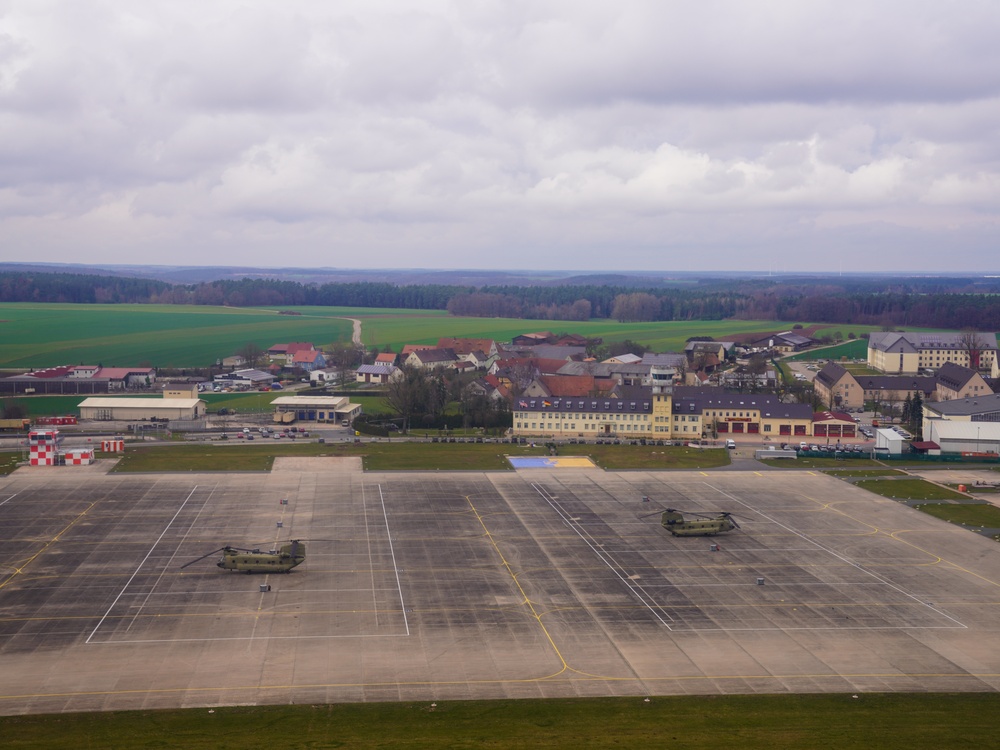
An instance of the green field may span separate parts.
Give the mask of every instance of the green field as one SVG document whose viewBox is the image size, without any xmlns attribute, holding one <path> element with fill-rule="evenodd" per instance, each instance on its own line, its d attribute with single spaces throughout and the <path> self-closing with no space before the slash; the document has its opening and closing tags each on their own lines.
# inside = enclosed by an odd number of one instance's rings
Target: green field
<svg viewBox="0 0 1000 750">
<path fill-rule="evenodd" d="M 276 342 L 311 340 L 318 346 L 351 339 L 352 322 L 336 317 L 341 313 L 332 308 L 320 315 L 287 316 L 264 310 L 211 307 L 148 305 L 1 304 L 0 312 L 0 367 L 37 369 L 52 366 L 83 363 L 111 366 L 134 366 L 173 367 L 206 366 L 232 354 L 250 341 L 265 349 Z"/>
<path fill-rule="evenodd" d="M 623 323 L 604 319 L 582 322 L 453 317 L 442 311 L 393 310 L 358 308 L 286 308 L 302 315 L 279 315 L 277 309 L 155 305 L 7 304 L 0 304 L 0 367 L 27 369 L 82 363 L 110 366 L 204 367 L 233 354 L 250 341 L 263 349 L 277 342 L 310 341 L 320 347 L 351 340 L 353 327 L 348 317 L 362 320 L 362 339 L 366 347 L 389 347 L 398 352 L 406 344 L 430 344 L 442 337 L 485 338 L 508 342 L 517 334 L 545 330 L 602 338 L 605 342 L 633 340 L 655 351 L 682 351 L 688 336 L 710 336 L 720 339 L 743 333 L 762 333 L 790 329 L 793 323 L 782 321 L 680 321 L 645 323 Z"/>
<path fill-rule="evenodd" d="M 5 748 L 21 750 L 79 750 L 83 748 L 175 748 L 179 750 L 241 750 L 262 748 L 498 748 L 591 748 L 705 750 L 736 748 L 743 750 L 797 750 L 823 748 L 842 750 L 945 750 L 996 747 L 995 717 L 1000 709 L 1000 697 L 995 693 L 949 694 L 844 694 L 823 695 L 634 697 L 593 699 L 392 703 L 202 708 L 185 710 L 118 712 L 0 717 L 0 734 Z"/>
</svg>

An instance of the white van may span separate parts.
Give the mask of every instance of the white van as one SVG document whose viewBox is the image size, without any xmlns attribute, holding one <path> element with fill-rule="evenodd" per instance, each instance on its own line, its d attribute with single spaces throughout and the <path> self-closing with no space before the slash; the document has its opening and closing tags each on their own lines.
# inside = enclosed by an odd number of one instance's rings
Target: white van
<svg viewBox="0 0 1000 750">
<path fill-rule="evenodd" d="M 726 442 L 726 448 L 729 449 L 734 449 L 737 447 L 735 441 L 731 439 L 727 439 Z"/>
</svg>

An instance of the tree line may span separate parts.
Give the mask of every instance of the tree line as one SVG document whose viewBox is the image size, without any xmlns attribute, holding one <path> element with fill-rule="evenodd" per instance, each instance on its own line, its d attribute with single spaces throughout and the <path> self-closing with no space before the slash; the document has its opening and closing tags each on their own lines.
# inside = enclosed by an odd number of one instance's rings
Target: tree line
<svg viewBox="0 0 1000 750">
<path fill-rule="evenodd" d="M 595 318 L 634 322 L 737 319 L 758 320 L 800 320 L 813 322 L 905 327 L 973 328 L 992 331 L 1000 318 L 1000 282 L 964 280 L 941 281 L 885 279 L 879 286 L 871 279 L 856 279 L 835 283 L 823 279 L 770 282 L 762 279 L 716 279 L 644 289 L 614 284 L 560 284 L 474 287 L 440 284 L 398 285 L 386 282 L 362 282 L 311 284 L 285 280 L 252 278 L 184 284 L 121 276 L 31 272 L 0 272 L 0 301 L 61 303 L 146 303 L 250 307 L 326 306 L 442 310 L 461 316 L 583 321 Z"/>
</svg>

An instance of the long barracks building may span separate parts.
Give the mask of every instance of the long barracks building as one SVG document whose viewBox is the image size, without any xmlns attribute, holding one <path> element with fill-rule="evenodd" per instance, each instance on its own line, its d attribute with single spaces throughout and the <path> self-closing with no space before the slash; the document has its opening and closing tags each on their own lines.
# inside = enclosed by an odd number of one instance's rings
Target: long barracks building
<svg viewBox="0 0 1000 750">
<path fill-rule="evenodd" d="M 812 436 L 813 409 L 807 404 L 784 404 L 774 395 L 755 395 L 721 392 L 716 389 L 679 387 L 668 393 L 653 393 L 652 387 L 620 387 L 614 394 L 583 397 L 518 398 L 513 407 L 513 431 L 518 436 L 565 438 L 678 439 L 696 439 L 717 434 L 725 437 L 745 435 L 791 439 Z"/>
</svg>

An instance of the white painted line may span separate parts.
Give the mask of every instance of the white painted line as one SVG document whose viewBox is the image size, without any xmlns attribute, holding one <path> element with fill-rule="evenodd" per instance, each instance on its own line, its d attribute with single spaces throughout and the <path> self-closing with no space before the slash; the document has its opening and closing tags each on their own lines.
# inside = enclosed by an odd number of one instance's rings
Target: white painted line
<svg viewBox="0 0 1000 750">
<path fill-rule="evenodd" d="M 380 500 L 382 506 L 383 516 L 385 523 L 388 541 L 397 587 L 399 593 L 401 609 L 405 629 L 405 633 L 408 637 L 410 634 L 406 613 L 406 609 L 400 582 L 398 567 L 396 563 L 385 503 L 381 485 L 379 483 L 378 487 Z"/>
<path fill-rule="evenodd" d="M 211 497 L 211 491 L 182 537 L 180 541 L 175 545 L 172 553 L 167 558 L 167 562 L 162 568 L 160 573 L 146 595 L 126 629 L 126 632 L 130 631 L 143 609 L 158 586 L 160 581 L 174 559 L 179 548 L 184 543 L 207 506 L 208 502 Z M 152 553 L 152 548 L 147 556 L 147 559 Z M 156 556 L 158 560 L 165 556 Z M 187 497 L 190 499 L 191 495 Z"/>
<path fill-rule="evenodd" d="M 602 550 L 582 533 L 580 525 L 572 521 L 571 517 L 566 514 L 551 497 L 547 491 L 535 483 L 530 484 L 535 490 L 552 508 L 557 514 L 614 574 L 653 615 L 667 630 L 673 630 L 664 617 L 673 622 L 673 618 L 647 594 L 643 586 L 636 584 L 629 579 L 621 565 Z"/>
<path fill-rule="evenodd" d="M 900 593 L 905 597 L 910 599 L 951 621 L 961 628 L 968 628 L 963 623 L 939 609 L 921 600 L 901 587 L 867 569 L 860 564 L 843 555 L 823 545 L 806 535 L 792 528 L 781 523 L 732 495 L 718 488 L 706 483 L 708 487 L 748 509 L 758 514 L 807 542 L 813 544 L 819 549 L 849 565 Z"/>
<path fill-rule="evenodd" d="M 8 502 L 13 499 L 19 494 L 23 491 L 20 490 L 12 495 L 11 495 L 1 502 L 0 501 L 0 506 L 4 505 Z"/>
<path fill-rule="evenodd" d="M 370 575 L 372 597 L 374 609 L 376 627 L 378 627 L 379 621 L 379 614 L 377 597 L 375 594 L 375 568 L 372 551 L 371 534 L 369 527 L 366 498 L 364 485 L 362 485 L 362 503 L 365 534 L 365 538 L 367 549 L 368 566 Z"/>
<path fill-rule="evenodd" d="M 152 554 L 157 545 L 167 533 L 173 523 L 183 510 L 187 503 L 198 489 L 198 486 L 195 486 L 173 516 L 138 566 L 95 627 L 85 641 L 85 643 L 89 643 L 98 630 L 102 625 L 144 565 L 146 561 Z"/>
</svg>

